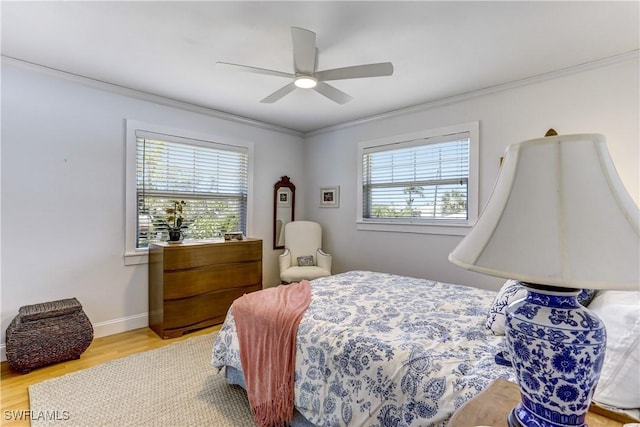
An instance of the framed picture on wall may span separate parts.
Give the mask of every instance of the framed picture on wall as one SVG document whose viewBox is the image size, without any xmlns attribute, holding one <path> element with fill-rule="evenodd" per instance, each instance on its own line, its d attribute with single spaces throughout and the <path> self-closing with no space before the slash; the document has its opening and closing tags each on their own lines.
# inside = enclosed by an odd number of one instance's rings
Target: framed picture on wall
<svg viewBox="0 0 640 427">
<path fill-rule="evenodd" d="M 332 187 L 324 187 L 320 189 L 320 207 L 339 207 L 339 186 Z"/>
</svg>

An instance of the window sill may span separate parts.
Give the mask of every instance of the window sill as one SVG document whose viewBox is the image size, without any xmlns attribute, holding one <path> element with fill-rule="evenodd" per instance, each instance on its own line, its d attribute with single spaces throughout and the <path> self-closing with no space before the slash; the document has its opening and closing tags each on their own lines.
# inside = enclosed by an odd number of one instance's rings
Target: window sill
<svg viewBox="0 0 640 427">
<path fill-rule="evenodd" d="M 376 222 L 360 220 L 356 222 L 356 227 L 358 231 L 372 231 L 421 234 L 447 235 L 460 236 L 466 235 L 473 225 L 472 222 L 443 224 L 431 224 L 404 222 L 396 222 L 392 223 L 382 222 Z"/>
<path fill-rule="evenodd" d="M 126 266 L 135 265 L 148 264 L 148 250 L 139 250 L 141 251 L 129 252 L 125 252 L 124 257 L 124 265 Z"/>
</svg>

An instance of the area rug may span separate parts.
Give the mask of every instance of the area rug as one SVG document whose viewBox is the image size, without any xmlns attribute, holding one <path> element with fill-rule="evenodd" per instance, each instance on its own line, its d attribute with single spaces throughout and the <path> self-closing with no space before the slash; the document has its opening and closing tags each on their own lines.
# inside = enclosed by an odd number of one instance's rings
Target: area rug
<svg viewBox="0 0 640 427">
<path fill-rule="evenodd" d="M 92 426 L 188 426 L 243 427 L 254 426 L 245 391 L 237 386 L 226 384 L 222 370 L 219 374 L 211 365 L 211 352 L 216 333 L 195 337 L 157 349 L 133 355 L 32 385 L 28 389 L 33 427 L 51 426 L 77 427 Z"/>
</svg>

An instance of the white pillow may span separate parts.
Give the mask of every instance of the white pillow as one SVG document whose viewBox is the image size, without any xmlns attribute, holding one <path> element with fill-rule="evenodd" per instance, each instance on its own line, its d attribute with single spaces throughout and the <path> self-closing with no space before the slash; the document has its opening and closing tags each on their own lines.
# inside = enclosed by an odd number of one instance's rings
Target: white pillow
<svg viewBox="0 0 640 427">
<path fill-rule="evenodd" d="M 486 323 L 486 327 L 492 331 L 494 335 L 505 335 L 505 321 L 506 323 L 505 311 L 506 307 L 512 302 L 525 297 L 527 293 L 526 289 L 519 281 L 513 280 L 507 280 L 499 291 L 494 301 L 489 309 Z"/>
<path fill-rule="evenodd" d="M 629 409 L 640 408 L 640 292 L 618 291 L 599 291 L 589 305 L 589 309 L 602 319 L 605 324 L 607 336 L 606 352 L 600 379 L 595 391 L 593 399 L 597 402 L 623 409 Z"/>
</svg>

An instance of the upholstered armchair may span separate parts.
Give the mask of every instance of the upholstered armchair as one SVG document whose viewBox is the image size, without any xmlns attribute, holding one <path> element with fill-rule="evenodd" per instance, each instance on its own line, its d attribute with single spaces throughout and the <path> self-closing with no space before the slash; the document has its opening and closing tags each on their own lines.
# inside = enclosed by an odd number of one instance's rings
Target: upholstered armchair
<svg viewBox="0 0 640 427">
<path fill-rule="evenodd" d="M 281 282 L 286 283 L 297 282 L 304 279 L 310 280 L 331 275 L 332 256 L 322 251 L 321 247 L 322 239 L 322 230 L 320 224 L 309 221 L 294 221 L 286 224 L 284 228 L 284 239 L 285 251 L 279 258 L 280 274 Z"/>
</svg>

